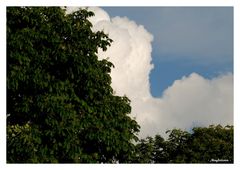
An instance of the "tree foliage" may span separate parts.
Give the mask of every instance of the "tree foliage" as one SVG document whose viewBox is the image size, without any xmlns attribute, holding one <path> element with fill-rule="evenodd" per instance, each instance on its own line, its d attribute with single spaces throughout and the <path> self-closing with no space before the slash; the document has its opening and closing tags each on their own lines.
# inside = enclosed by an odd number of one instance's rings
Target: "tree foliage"
<svg viewBox="0 0 240 170">
<path fill-rule="evenodd" d="M 211 125 L 213 126 L 209 126 L 209 128 L 193 128 L 193 133 L 191 141 L 192 152 L 194 153 L 192 156 L 192 162 L 210 162 L 214 160 L 228 160 L 228 162 L 233 163 L 233 126 L 227 126 L 223 127 L 220 125 L 215 126 Z"/>
<path fill-rule="evenodd" d="M 233 163 L 233 126 L 227 126 L 223 127 L 220 125 L 214 126 L 212 125 L 208 127 L 197 127 L 193 128 L 192 133 L 187 132 L 180 129 L 175 129 L 167 131 L 169 135 L 166 141 L 160 135 L 156 135 L 154 139 L 152 137 L 148 137 L 145 139 L 141 139 L 139 143 L 136 146 L 136 156 L 133 162 L 144 163 Z"/>
<path fill-rule="evenodd" d="M 130 118 L 128 114 L 131 112 L 130 101 L 127 97 L 115 96 L 111 87 L 111 79 L 110 74 L 113 64 L 105 59 L 99 60 L 97 55 L 99 47 L 105 51 L 112 41 L 103 31 L 94 32 L 91 30 L 92 24 L 87 19 L 95 14 L 85 9 L 81 9 L 71 14 L 66 14 L 64 9 L 55 7 L 7 7 L 7 114 L 10 115 L 7 119 L 7 162 L 47 162 L 51 163 L 56 162 L 111 162 L 115 160 L 122 162 L 128 162 L 132 156 L 134 149 L 133 140 L 137 140 L 136 134 L 140 128 L 136 121 Z"/>
</svg>

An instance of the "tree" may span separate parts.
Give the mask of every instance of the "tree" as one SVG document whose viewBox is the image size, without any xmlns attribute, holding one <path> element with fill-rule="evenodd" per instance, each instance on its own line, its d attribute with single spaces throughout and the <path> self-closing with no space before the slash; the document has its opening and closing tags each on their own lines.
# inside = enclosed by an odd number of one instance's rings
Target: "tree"
<svg viewBox="0 0 240 170">
<path fill-rule="evenodd" d="M 153 159 L 154 163 L 168 163 L 169 161 L 169 156 L 168 149 L 169 145 L 168 145 L 167 141 L 163 140 L 165 139 L 159 135 L 156 135 L 154 139 L 154 154 Z"/>
<path fill-rule="evenodd" d="M 112 41 L 103 31 L 94 32 L 91 30 L 92 24 L 87 19 L 95 14 L 85 9 L 81 9 L 71 14 L 66 14 L 65 9 L 54 7 L 7 7 L 7 116 L 7 162 L 47 162 L 51 163 L 56 162 L 111 162 L 115 160 L 122 162 L 128 162 L 133 155 L 134 147 L 133 141 L 138 139 L 136 135 L 140 128 L 136 121 L 128 117 L 131 111 L 130 100 L 125 96 L 115 96 L 111 87 L 111 79 L 110 74 L 113 64 L 105 59 L 99 60 L 97 55 L 99 47 L 105 51 Z"/>
<path fill-rule="evenodd" d="M 135 157 L 132 162 L 135 163 L 168 163 L 169 161 L 169 154 L 167 151 L 167 144 L 165 140 L 160 135 L 156 135 L 154 138 L 149 136 L 144 139 L 139 140 L 137 144 L 136 145 L 136 150 Z"/>
<path fill-rule="evenodd" d="M 136 151 L 134 160 L 131 162 L 144 163 L 155 163 L 153 162 L 154 154 L 153 156 L 154 149 L 154 145 L 153 141 L 154 142 L 152 137 L 148 137 L 145 139 L 141 139 L 137 145 L 136 146 Z"/>
<path fill-rule="evenodd" d="M 213 162 L 213 163 L 218 161 L 223 162 L 229 163 L 233 163 L 233 126 L 228 126 L 222 127 L 221 125 L 217 125 L 217 126 L 212 125 L 207 128 L 205 127 L 199 127 L 193 128 L 193 132 L 191 140 L 191 147 L 192 153 L 191 162 L 201 162 L 199 163 Z"/>
<path fill-rule="evenodd" d="M 174 130 L 169 130 L 165 133 L 169 133 L 168 142 L 167 140 L 167 145 L 166 149 L 169 154 L 169 162 L 174 163 L 181 163 L 188 162 L 189 156 L 190 155 L 189 151 L 189 147 L 190 145 L 189 140 L 191 136 L 191 134 L 186 131 L 182 131 L 181 129 L 172 129 Z"/>
<path fill-rule="evenodd" d="M 216 126 L 212 125 L 208 127 L 196 127 L 192 129 L 192 133 L 178 129 L 169 130 L 165 133 L 169 133 L 167 140 L 164 140 L 160 135 L 156 135 L 154 139 L 152 137 L 148 137 L 145 139 L 141 139 L 139 143 L 136 146 L 137 149 L 135 162 L 140 163 L 233 163 L 233 126 L 227 126 L 223 127 L 219 125 Z"/>
</svg>

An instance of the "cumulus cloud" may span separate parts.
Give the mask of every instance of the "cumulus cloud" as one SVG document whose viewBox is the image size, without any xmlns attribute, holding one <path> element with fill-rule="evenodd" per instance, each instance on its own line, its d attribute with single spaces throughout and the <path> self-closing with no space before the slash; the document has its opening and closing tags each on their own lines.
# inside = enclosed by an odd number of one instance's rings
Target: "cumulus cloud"
<svg viewBox="0 0 240 170">
<path fill-rule="evenodd" d="M 161 103 L 159 109 L 160 114 L 158 118 L 161 122 L 161 124 L 167 128 L 173 128 L 171 127 L 182 128 L 188 130 L 190 127 L 198 125 L 205 126 L 212 124 L 220 124 L 224 125 L 233 123 L 233 78 L 232 74 L 222 75 L 213 79 L 209 80 L 204 78 L 196 73 L 193 73 L 187 77 L 184 77 L 180 80 L 176 80 L 171 87 L 165 90 L 163 97 L 159 99 Z M 167 120 L 167 122 L 164 121 Z"/>
<path fill-rule="evenodd" d="M 209 80 L 195 73 L 185 76 L 181 79 L 176 81 L 166 90 L 161 98 L 155 98 L 151 95 L 149 79 L 150 72 L 153 68 L 151 53 L 152 49 L 151 44 L 153 37 L 144 27 L 130 20 L 126 17 L 118 17 L 110 18 L 106 12 L 100 8 L 90 6 L 89 10 L 93 11 L 96 15 L 89 20 L 93 23 L 93 31 L 102 30 L 114 40 L 110 48 L 105 52 L 99 50 L 99 55 L 100 59 L 107 58 L 114 63 L 115 67 L 111 72 L 112 82 L 112 86 L 117 95 L 125 95 L 129 97 L 131 101 L 132 111 L 131 116 L 137 120 L 141 127 L 140 137 L 152 136 L 158 133 L 164 136 L 164 132 L 168 129 L 177 128 L 188 130 L 195 125 L 207 126 L 211 124 L 222 124 L 224 125 L 233 123 L 233 76 L 231 73 L 219 76 Z"/>
</svg>

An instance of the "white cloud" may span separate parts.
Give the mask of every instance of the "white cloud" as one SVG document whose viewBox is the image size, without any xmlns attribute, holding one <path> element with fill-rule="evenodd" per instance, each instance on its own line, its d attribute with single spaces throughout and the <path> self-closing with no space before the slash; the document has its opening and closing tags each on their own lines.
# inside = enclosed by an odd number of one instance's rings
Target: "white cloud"
<svg viewBox="0 0 240 170">
<path fill-rule="evenodd" d="M 206 79 L 195 73 L 193 73 L 187 77 L 184 77 L 180 80 L 176 80 L 171 87 L 170 87 L 165 91 L 163 96 L 160 100 L 162 101 L 160 108 L 161 118 L 168 120 L 166 127 L 169 128 L 173 127 L 189 129 L 193 124 L 202 125 L 206 126 L 212 124 L 222 124 L 224 125 L 233 123 L 233 78 L 232 74 L 223 75 L 215 78 L 211 80 Z"/>
<path fill-rule="evenodd" d="M 112 86 L 117 95 L 126 95 L 131 99 L 132 113 L 132 117 L 135 117 L 141 127 L 140 137 L 152 136 L 158 133 L 164 135 L 165 130 L 175 128 L 188 129 L 195 125 L 207 125 L 220 123 L 224 125 L 233 123 L 233 78 L 232 74 L 222 75 L 210 80 L 206 79 L 195 73 L 174 82 L 169 88 L 165 90 L 164 95 L 160 98 L 155 98 L 151 96 L 149 78 L 150 72 L 153 67 L 151 63 L 151 53 L 152 49 L 151 44 L 153 37 L 143 26 L 139 25 L 125 17 L 123 18 L 118 17 L 110 18 L 107 13 L 100 8 L 89 7 L 96 15 L 90 19 L 93 24 L 93 30 L 104 30 L 114 41 L 109 49 L 105 52 L 99 51 L 100 59 L 109 57 L 109 60 L 114 63 L 115 67 L 112 71 Z"/>
</svg>

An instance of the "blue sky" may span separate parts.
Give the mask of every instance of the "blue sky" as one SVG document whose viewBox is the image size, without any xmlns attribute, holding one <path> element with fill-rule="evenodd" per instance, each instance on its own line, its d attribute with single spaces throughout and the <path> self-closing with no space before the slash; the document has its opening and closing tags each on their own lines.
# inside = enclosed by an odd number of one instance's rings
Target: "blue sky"
<svg viewBox="0 0 240 170">
<path fill-rule="evenodd" d="M 212 78 L 224 73 L 233 72 L 233 8 L 229 7 L 103 7 L 104 10 L 112 17 L 118 16 L 123 17 L 125 16 L 130 19 L 143 26 L 153 35 L 154 39 L 152 43 L 152 61 L 154 65 L 154 68 L 151 72 L 150 76 L 151 92 L 154 97 L 161 96 L 163 91 L 168 87 L 171 86 L 174 81 L 195 72 L 206 78 Z"/>
</svg>

